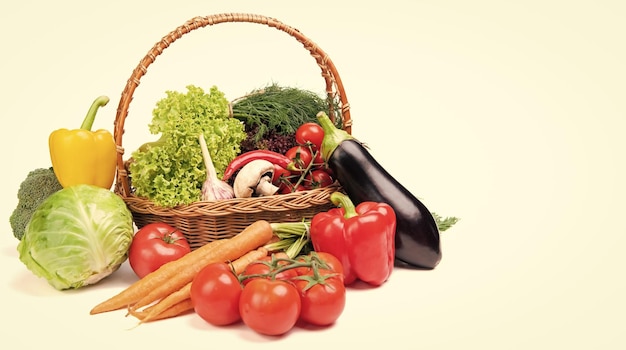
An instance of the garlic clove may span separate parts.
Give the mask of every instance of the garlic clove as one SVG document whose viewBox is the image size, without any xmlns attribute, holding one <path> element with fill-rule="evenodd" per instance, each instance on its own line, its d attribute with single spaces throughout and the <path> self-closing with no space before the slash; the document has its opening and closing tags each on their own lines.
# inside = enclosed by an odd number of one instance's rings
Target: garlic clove
<svg viewBox="0 0 626 350">
<path fill-rule="evenodd" d="M 201 200 L 205 201 L 209 201 L 231 199 L 235 197 L 234 190 L 229 184 L 218 178 L 209 152 L 203 134 L 200 134 L 198 138 L 199 140 L 207 174 L 207 178 L 202 186 Z"/>
</svg>

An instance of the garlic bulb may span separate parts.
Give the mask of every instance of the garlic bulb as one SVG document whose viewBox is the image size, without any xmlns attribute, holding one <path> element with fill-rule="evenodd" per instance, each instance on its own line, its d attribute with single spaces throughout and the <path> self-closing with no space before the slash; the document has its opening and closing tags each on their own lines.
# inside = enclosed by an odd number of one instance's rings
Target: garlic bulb
<svg viewBox="0 0 626 350">
<path fill-rule="evenodd" d="M 208 201 L 230 199 L 234 198 L 234 191 L 232 186 L 218 178 L 217 174 L 206 144 L 203 134 L 199 134 L 199 141 L 207 173 L 207 178 L 203 184 L 202 191 L 201 200 Z"/>
</svg>

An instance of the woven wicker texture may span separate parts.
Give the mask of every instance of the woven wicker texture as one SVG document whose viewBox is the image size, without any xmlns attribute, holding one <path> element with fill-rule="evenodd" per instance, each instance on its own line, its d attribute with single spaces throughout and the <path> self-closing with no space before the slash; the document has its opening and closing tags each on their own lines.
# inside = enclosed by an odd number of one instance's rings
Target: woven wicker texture
<svg viewBox="0 0 626 350">
<path fill-rule="evenodd" d="M 132 192 L 122 142 L 124 131 L 124 124 L 134 92 L 151 64 L 174 42 L 193 30 L 229 22 L 243 22 L 259 24 L 285 32 L 300 42 L 315 60 L 325 82 L 325 89 L 328 99 L 331 119 L 342 118 L 343 129 L 350 133 L 352 123 L 349 106 L 341 80 L 333 63 L 326 53 L 298 30 L 273 18 L 255 14 L 235 13 L 227 13 L 192 18 L 169 33 L 156 43 L 139 63 L 128 80 L 118 106 L 114 128 L 114 136 L 117 147 L 117 175 L 114 190 L 125 201 L 133 215 L 134 221 L 138 228 L 152 222 L 165 222 L 184 232 L 193 250 L 213 240 L 232 237 L 256 220 L 266 220 L 270 222 L 293 222 L 312 218 L 316 213 L 330 209 L 332 205 L 329 199 L 331 193 L 337 190 L 337 186 L 272 196 L 215 201 L 201 201 L 188 205 L 171 208 L 163 208 L 146 199 L 135 196 Z M 335 107 L 341 109 L 336 112 Z"/>
</svg>

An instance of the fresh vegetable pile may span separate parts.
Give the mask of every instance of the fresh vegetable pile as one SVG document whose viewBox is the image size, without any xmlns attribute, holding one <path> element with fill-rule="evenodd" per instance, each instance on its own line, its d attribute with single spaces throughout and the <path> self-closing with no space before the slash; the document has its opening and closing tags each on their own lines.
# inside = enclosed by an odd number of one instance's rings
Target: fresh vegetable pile
<svg viewBox="0 0 626 350">
<path fill-rule="evenodd" d="M 124 201 L 110 190 L 115 173 L 115 144 L 111 133 L 103 129 L 91 132 L 91 127 L 98 109 L 107 104 L 109 98 L 102 96 L 95 99 L 88 111 L 79 130 L 62 128 L 52 131 L 49 137 L 49 152 L 53 167 L 36 169 L 30 172 L 21 184 L 18 193 L 18 204 L 10 218 L 15 237 L 20 240 L 17 246 L 19 258 L 34 275 L 44 278 L 50 285 L 59 290 L 74 289 L 94 284 L 112 274 L 127 260 L 128 252 L 134 234 L 132 215 Z"/>
<path fill-rule="evenodd" d="M 319 148 L 323 134 L 320 126 L 315 121 L 315 115 L 324 104 L 324 100 L 309 91 L 272 85 L 260 90 L 256 90 L 229 105 L 223 93 L 213 86 L 207 94 L 201 87 L 189 85 L 187 94 L 167 90 L 167 97 L 157 102 L 149 128 L 151 133 L 160 135 L 158 140 L 145 143 L 132 153 L 132 160 L 128 166 L 133 190 L 136 196 L 146 198 L 163 208 L 190 204 L 196 201 L 256 197 L 316 188 L 330 185 L 335 181 L 324 166 Z"/>
<path fill-rule="evenodd" d="M 351 286 L 359 283 L 374 288 L 386 284 L 399 265 L 433 270 L 441 260 L 440 233 L 455 225 L 458 219 L 434 214 L 375 160 L 364 145 L 328 117 L 322 99 L 304 90 L 271 86 L 230 103 L 214 85 L 208 92 L 189 84 L 186 93 L 166 91 L 166 97 L 157 102 L 148 130 L 160 137 L 135 149 L 127 165 L 134 194 L 167 208 L 203 201 L 218 201 L 273 196 L 331 186 L 330 204 L 334 207 L 299 222 L 271 222 L 257 219 L 235 236 L 212 241 L 194 250 L 180 229 L 159 221 L 134 230 L 132 215 L 121 197 L 110 190 L 115 173 L 115 144 L 107 130 L 90 131 L 97 110 L 108 102 L 108 97 L 96 98 L 79 130 L 58 129 L 50 134 L 49 150 L 53 167 L 31 170 L 18 190 L 18 204 L 10 218 L 20 259 L 28 269 L 58 290 L 76 289 L 100 282 L 128 261 L 138 280 L 90 309 L 92 315 L 123 309 L 141 324 L 193 313 L 215 327 L 241 322 L 254 331 L 269 336 L 286 334 L 299 323 L 325 327 L 332 326 L 342 314 Z"/>
<path fill-rule="evenodd" d="M 147 275 L 140 265 L 131 265 L 138 275 L 143 277 L 123 291 L 97 305 L 91 311 L 91 315 L 125 308 L 142 323 L 172 317 L 192 311 L 211 324 L 221 326 L 241 321 L 257 332 L 268 335 L 277 335 L 286 333 L 300 320 L 319 326 L 328 326 L 334 323 L 342 313 L 346 298 L 346 291 L 343 265 L 334 255 L 323 252 L 311 252 L 299 255 L 294 259 L 281 252 L 269 254 L 270 243 L 279 227 L 261 220 L 252 224 L 239 234 L 229 239 L 214 241 L 177 259 L 164 261 L 165 255 L 147 254 L 146 259 L 157 263 Z M 145 245 L 147 236 L 156 230 L 145 225 L 138 233 L 141 246 Z M 161 245 L 157 232 L 154 236 L 157 244 Z M 170 228 L 163 228 L 162 233 L 170 232 Z M 158 249 L 148 248 L 152 253 Z"/>
</svg>

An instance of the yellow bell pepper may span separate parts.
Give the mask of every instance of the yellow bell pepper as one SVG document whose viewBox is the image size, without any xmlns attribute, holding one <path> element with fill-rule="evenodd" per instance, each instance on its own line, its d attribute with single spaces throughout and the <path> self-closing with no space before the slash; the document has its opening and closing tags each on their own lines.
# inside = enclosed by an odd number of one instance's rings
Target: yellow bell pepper
<svg viewBox="0 0 626 350">
<path fill-rule="evenodd" d="M 92 104 L 80 128 L 71 130 L 63 128 L 53 131 L 49 137 L 49 150 L 53 169 L 59 181 L 64 188 L 79 184 L 92 184 L 109 190 L 112 186 L 115 175 L 117 157 L 115 140 L 109 131 L 102 129 L 95 131 L 91 130 L 98 108 L 107 104 L 110 98 L 104 96 L 100 96 Z"/>
</svg>

